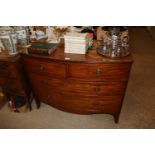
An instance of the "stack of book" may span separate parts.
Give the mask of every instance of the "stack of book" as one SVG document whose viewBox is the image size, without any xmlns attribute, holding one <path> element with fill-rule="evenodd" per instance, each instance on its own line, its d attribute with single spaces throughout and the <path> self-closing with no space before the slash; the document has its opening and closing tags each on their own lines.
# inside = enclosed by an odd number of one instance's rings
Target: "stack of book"
<svg viewBox="0 0 155 155">
<path fill-rule="evenodd" d="M 90 47 L 92 46 L 93 40 L 93 35 L 88 33 L 67 33 L 64 37 L 65 47 L 65 51 L 63 52 L 68 53 L 81 54 L 85 54 Z"/>
</svg>

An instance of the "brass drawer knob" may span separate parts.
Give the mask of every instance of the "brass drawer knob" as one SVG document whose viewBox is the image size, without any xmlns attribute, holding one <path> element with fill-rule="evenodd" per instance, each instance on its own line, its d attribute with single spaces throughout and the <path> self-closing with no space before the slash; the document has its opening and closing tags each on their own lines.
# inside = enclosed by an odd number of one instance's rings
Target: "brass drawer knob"
<svg viewBox="0 0 155 155">
<path fill-rule="evenodd" d="M 99 107 L 100 104 L 98 102 L 94 102 L 91 104 L 95 107 Z"/>
<path fill-rule="evenodd" d="M 101 74 L 101 70 L 102 69 L 98 68 L 96 70 L 96 76 L 100 76 Z"/>
<path fill-rule="evenodd" d="M 48 94 L 47 99 L 50 99 L 52 97 L 49 95 Z"/>
<path fill-rule="evenodd" d="M 40 64 L 40 71 L 43 71 L 45 68 L 43 64 Z"/>
<path fill-rule="evenodd" d="M 99 92 L 100 90 L 100 86 L 96 86 L 95 88 L 95 92 Z"/>
</svg>

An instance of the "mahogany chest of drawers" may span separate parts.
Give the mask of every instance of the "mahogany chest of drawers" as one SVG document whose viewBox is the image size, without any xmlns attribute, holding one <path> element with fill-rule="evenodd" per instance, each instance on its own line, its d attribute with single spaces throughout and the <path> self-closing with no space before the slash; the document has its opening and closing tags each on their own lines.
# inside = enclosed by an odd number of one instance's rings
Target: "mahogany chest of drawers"
<svg viewBox="0 0 155 155">
<path fill-rule="evenodd" d="M 0 57 L 0 85 L 2 88 L 4 93 L 10 98 L 10 96 L 22 96 L 26 98 L 28 105 L 31 111 L 30 94 L 31 90 L 29 86 L 28 82 L 26 78 L 23 66 L 20 55 L 15 55 L 17 56 L 5 57 Z"/>
<path fill-rule="evenodd" d="M 128 80 L 131 67 L 133 61 L 131 56 L 126 57 L 122 58 L 112 59 L 99 56 L 96 52 L 95 48 L 88 51 L 87 55 L 73 54 L 64 54 L 64 47 L 59 47 L 53 54 L 49 56 L 45 56 L 30 54 L 22 54 L 22 57 L 29 81 L 38 104 L 41 102 L 44 102 L 54 107 L 64 111 L 81 114 L 91 114 L 104 113 L 113 115 L 116 123 L 118 122 L 118 120 L 122 105 Z"/>
</svg>

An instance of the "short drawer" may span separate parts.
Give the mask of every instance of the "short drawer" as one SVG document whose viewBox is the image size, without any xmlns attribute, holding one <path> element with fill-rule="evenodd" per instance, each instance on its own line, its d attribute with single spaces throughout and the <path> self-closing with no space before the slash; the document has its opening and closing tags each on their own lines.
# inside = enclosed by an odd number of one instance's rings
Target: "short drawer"
<svg viewBox="0 0 155 155">
<path fill-rule="evenodd" d="M 58 88 L 63 86 L 65 84 L 63 80 L 54 78 L 51 78 L 47 76 L 35 74 L 36 73 L 29 73 L 28 78 L 29 76 L 29 80 L 32 86 L 33 85 L 40 85 L 40 84 L 45 86 L 49 86 L 53 88 L 54 86 L 54 88 Z"/>
<path fill-rule="evenodd" d="M 62 78 L 66 77 L 66 65 L 64 63 L 51 61 L 52 62 L 48 61 L 45 61 L 41 59 L 42 60 L 38 59 L 36 60 L 35 58 L 23 57 L 24 62 L 26 70 L 29 72 L 27 73 L 31 72 L 38 73 L 38 74 L 50 76 L 55 77 L 60 77 Z"/>
<path fill-rule="evenodd" d="M 99 64 L 77 63 L 70 63 L 69 66 L 69 77 L 72 78 L 80 78 L 81 80 L 92 81 L 103 81 L 101 80 L 108 81 L 127 81 L 130 70 L 131 65 L 129 63 L 115 64 L 117 63 L 105 64 Z"/>
<path fill-rule="evenodd" d="M 15 64 L 14 63 L 4 62 L 0 62 L 0 76 L 5 77 L 9 77 L 16 78 L 17 77 L 17 73 Z"/>
</svg>

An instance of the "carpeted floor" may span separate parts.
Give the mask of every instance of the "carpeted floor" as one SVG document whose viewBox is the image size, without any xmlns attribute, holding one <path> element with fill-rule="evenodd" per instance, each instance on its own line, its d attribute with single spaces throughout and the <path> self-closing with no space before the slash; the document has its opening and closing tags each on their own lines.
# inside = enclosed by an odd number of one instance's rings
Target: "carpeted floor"
<svg viewBox="0 0 155 155">
<path fill-rule="evenodd" d="M 121 111 L 119 124 L 115 124 L 111 115 L 102 114 L 92 115 L 80 115 L 63 112 L 53 108 L 45 104 L 42 104 L 41 109 L 37 110 L 33 102 L 33 111 L 25 113 L 14 113 L 9 111 L 6 104 L 0 111 L 0 128 L 87 128 L 85 129 L 94 128 L 98 128 L 96 129 L 103 128 L 155 128 L 155 43 L 150 36 L 145 30 L 144 28 L 135 27 L 130 29 L 131 47 L 135 61 L 132 68 L 131 74 L 126 93 L 123 106 Z"/>
</svg>

